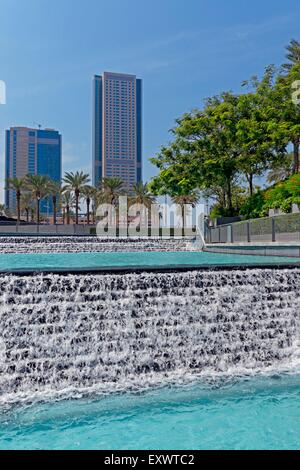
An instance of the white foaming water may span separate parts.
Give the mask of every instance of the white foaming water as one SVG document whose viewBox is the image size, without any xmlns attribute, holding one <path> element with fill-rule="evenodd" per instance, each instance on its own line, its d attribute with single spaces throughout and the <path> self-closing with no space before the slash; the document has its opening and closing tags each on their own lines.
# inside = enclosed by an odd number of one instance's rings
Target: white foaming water
<svg viewBox="0 0 300 470">
<path fill-rule="evenodd" d="M 144 239 L 136 238 L 108 238 L 86 237 L 20 237 L 0 237 L 0 253 L 68 253 L 91 252 L 135 252 L 140 251 L 145 252 L 158 252 L 163 251 L 167 252 L 182 251 L 190 251 L 199 250 L 199 244 L 191 239 L 162 239 L 148 238 Z"/>
<path fill-rule="evenodd" d="M 106 393 L 131 389 L 140 390 L 150 386 L 159 386 L 171 383 L 185 383 L 199 377 L 241 374 L 298 367 L 300 362 L 299 328 L 300 324 L 300 268 L 290 270 L 268 269 L 231 270 L 176 273 L 167 273 L 76 275 L 38 275 L 34 276 L 4 275 L 0 276 L 0 391 L 2 403 L 17 402 L 21 400 L 44 399 L 96 392 Z"/>
</svg>

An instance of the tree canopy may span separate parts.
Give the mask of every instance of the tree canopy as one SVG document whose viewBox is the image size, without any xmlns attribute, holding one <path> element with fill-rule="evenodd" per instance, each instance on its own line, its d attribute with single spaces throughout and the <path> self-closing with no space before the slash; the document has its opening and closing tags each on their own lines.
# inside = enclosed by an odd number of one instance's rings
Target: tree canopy
<svg viewBox="0 0 300 470">
<path fill-rule="evenodd" d="M 290 165 L 289 148 L 293 147 L 293 173 L 299 173 L 300 119 L 300 106 L 295 105 L 292 99 L 292 89 L 294 81 L 300 78 L 300 44 L 293 40 L 288 47 L 289 68 L 284 66 L 278 69 L 273 66 L 267 66 L 261 79 L 255 76 L 243 83 L 245 92 L 239 94 L 228 91 L 206 99 L 202 108 L 194 110 L 177 119 L 175 126 L 171 131 L 172 139 L 169 145 L 163 146 L 160 151 L 151 161 L 159 170 L 159 175 L 151 180 L 150 186 L 151 191 L 158 195 L 167 194 L 171 196 L 187 195 L 197 189 L 206 191 L 216 198 L 219 204 L 228 215 L 233 215 L 235 211 L 234 196 L 240 186 L 247 185 L 249 197 L 253 196 L 256 190 L 254 179 L 282 166 L 286 169 Z"/>
</svg>

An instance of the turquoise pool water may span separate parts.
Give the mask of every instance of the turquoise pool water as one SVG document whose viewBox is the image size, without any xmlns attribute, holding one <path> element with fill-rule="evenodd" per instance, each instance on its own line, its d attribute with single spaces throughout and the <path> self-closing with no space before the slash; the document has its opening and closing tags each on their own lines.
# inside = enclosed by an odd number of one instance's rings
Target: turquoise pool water
<svg viewBox="0 0 300 470">
<path fill-rule="evenodd" d="M 296 258 L 263 256 L 226 254 L 199 252 L 140 252 L 136 253 L 130 252 L 123 252 L 119 253 L 71 253 L 37 254 L 0 254 L 0 271 L 7 271 L 27 269 L 73 269 L 104 268 L 106 269 L 120 267 L 155 267 L 198 266 L 230 265 L 243 266 L 264 264 L 291 264 L 300 265 L 300 260 Z"/>
<path fill-rule="evenodd" d="M 0 449 L 160 449 L 300 449 L 300 376 L 275 376 L 267 378 L 242 380 L 236 383 L 230 382 L 221 386 L 217 384 L 200 384 L 183 388 L 170 388 L 138 395 L 127 395 L 93 399 L 70 400 L 41 404 L 25 408 L 18 407 L 0 414 Z"/>
</svg>

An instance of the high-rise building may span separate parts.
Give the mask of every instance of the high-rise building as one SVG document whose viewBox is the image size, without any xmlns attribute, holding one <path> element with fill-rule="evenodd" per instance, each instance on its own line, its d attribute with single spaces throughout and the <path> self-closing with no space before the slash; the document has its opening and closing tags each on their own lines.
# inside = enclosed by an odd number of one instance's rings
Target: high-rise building
<svg viewBox="0 0 300 470">
<path fill-rule="evenodd" d="M 142 181 L 142 80 L 133 75 L 122 74 L 118 73 L 104 72 L 103 76 L 95 75 L 93 82 L 93 182 L 96 186 L 103 177 L 118 177 L 122 179 L 126 188 L 130 189 L 136 183 Z"/>
<path fill-rule="evenodd" d="M 30 174 L 47 176 L 55 181 L 60 181 L 62 174 L 62 141 L 60 133 L 52 129 L 35 129 L 24 127 L 13 127 L 6 131 L 6 155 L 5 178 L 11 178 L 15 177 L 20 178 Z M 10 209 L 15 211 L 16 205 L 16 196 L 15 191 L 6 188 L 5 193 L 5 205 Z M 50 214 L 53 212 L 53 208 L 51 198 L 41 200 L 41 213 Z"/>
</svg>

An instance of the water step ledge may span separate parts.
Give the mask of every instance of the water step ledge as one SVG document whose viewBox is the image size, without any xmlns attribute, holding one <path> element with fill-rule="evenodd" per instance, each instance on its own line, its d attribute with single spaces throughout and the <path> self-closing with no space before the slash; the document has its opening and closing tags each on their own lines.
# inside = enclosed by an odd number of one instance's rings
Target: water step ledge
<svg viewBox="0 0 300 470">
<path fill-rule="evenodd" d="M 173 273 L 211 271 L 242 271 L 259 269 L 263 270 L 268 269 L 276 270 L 277 269 L 299 269 L 300 265 L 298 263 L 292 264 L 294 263 L 253 263 L 242 265 L 214 264 L 204 264 L 200 266 L 190 265 L 182 265 L 165 267 L 157 266 L 140 266 L 136 267 L 132 266 L 127 267 L 125 266 L 101 267 L 95 268 L 40 268 L 8 269 L 0 269 L 0 276 L 10 274 L 25 276 L 44 274 L 46 275 L 53 274 L 71 275 L 100 274 L 118 274 L 120 275 L 136 273 Z"/>
</svg>

